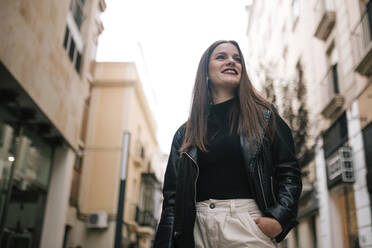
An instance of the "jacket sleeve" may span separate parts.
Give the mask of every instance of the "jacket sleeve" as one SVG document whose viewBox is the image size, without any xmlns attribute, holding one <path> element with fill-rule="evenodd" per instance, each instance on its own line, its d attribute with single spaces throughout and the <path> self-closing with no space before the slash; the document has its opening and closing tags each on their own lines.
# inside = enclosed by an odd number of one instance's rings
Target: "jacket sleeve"
<svg viewBox="0 0 372 248">
<path fill-rule="evenodd" d="M 281 117 L 274 111 L 275 121 L 275 134 L 272 146 L 272 156 L 275 174 L 274 177 L 278 191 L 277 192 L 277 203 L 268 209 L 270 213 L 281 225 L 284 231 L 275 238 L 279 243 L 297 223 L 297 217 L 298 203 L 302 188 L 301 172 L 296 158 L 293 137 L 290 129 Z"/>
<path fill-rule="evenodd" d="M 177 170 L 176 168 L 179 157 L 179 153 L 178 151 L 181 145 L 182 140 L 180 131 L 177 131 L 174 136 L 169 157 L 165 173 L 163 189 L 163 201 L 161 217 L 156 233 L 153 248 L 174 248 L 173 241 L 174 224 L 175 216 L 175 202 L 177 174 Z"/>
</svg>

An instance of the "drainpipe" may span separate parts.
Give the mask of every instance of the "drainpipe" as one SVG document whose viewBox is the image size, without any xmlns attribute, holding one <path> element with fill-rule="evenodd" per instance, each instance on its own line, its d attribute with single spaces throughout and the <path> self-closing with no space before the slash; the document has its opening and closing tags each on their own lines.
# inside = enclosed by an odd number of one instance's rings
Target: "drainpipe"
<svg viewBox="0 0 372 248">
<path fill-rule="evenodd" d="M 130 133 L 128 132 L 123 132 L 122 147 L 121 162 L 120 169 L 121 167 L 120 178 L 120 182 L 118 206 L 117 210 L 116 221 L 115 240 L 114 244 L 114 248 L 121 248 L 122 242 L 122 231 L 123 221 L 124 207 L 125 195 L 125 191 L 127 172 L 128 163 L 129 151 L 130 137 Z"/>
</svg>

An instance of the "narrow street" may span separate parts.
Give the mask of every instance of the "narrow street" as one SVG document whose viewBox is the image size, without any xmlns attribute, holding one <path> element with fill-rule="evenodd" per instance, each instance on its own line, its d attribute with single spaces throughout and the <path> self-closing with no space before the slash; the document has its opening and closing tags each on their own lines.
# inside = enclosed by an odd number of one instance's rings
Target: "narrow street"
<svg viewBox="0 0 372 248">
<path fill-rule="evenodd" d="M 162 215 L 166 170 L 176 174 L 169 165 L 175 134 L 179 127 L 191 120 L 193 99 L 202 94 L 209 97 L 205 102 L 209 107 L 215 103 L 210 63 L 202 73 L 197 70 L 203 54 L 213 42 L 220 40 L 235 40 L 239 45 L 237 64 L 242 67 L 230 68 L 230 76 L 246 73 L 256 92 L 270 103 L 290 128 L 295 148 L 293 156 L 301 171 L 302 189 L 298 202 L 297 223 L 277 245 L 282 248 L 372 248 L 372 3 L 368 0 L 239 0 L 229 1 L 215 0 L 191 1 L 54 0 L 35 1 L 19 0 L 0 0 L 0 192 L 0 248 L 152 248 Z M 208 178 L 208 184 L 216 181 L 199 171 L 200 161 L 213 161 L 217 166 L 220 161 L 208 158 L 195 140 L 189 142 L 198 154 L 191 156 L 181 149 L 174 152 L 188 155 L 197 170 L 195 185 L 195 205 L 200 192 L 200 178 Z M 261 180 L 261 190 L 268 184 L 275 200 L 267 208 L 277 204 L 286 209 L 286 196 L 278 197 L 283 189 L 273 176 Z M 233 96 L 243 102 L 244 95 L 239 84 Z M 182 234 L 177 225 L 170 236 L 172 241 Z M 204 118 L 194 130 L 209 130 Z M 201 80 L 208 86 L 192 88 Z M 265 173 L 265 169 L 259 168 L 259 176 Z M 202 117 L 209 120 L 209 111 Z M 243 159 L 252 156 L 243 153 Z M 287 181 L 295 180 L 288 175 Z M 212 52 L 207 59 L 212 60 Z"/>
</svg>

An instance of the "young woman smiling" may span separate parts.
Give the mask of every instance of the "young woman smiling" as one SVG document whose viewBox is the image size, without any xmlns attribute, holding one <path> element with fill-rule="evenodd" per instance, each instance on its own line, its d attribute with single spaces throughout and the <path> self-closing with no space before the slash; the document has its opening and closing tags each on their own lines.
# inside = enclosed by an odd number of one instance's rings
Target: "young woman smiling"
<svg viewBox="0 0 372 248">
<path fill-rule="evenodd" d="M 300 170 L 298 166 L 294 151 L 293 139 L 289 128 L 269 102 L 260 96 L 253 87 L 246 70 L 242 53 L 236 41 L 217 41 L 206 50 L 200 61 L 194 87 L 191 111 L 188 121 L 178 129 L 174 137 L 164 180 L 163 194 L 164 198 L 161 218 L 155 237 L 154 248 L 171 248 L 175 247 L 194 248 L 206 248 L 227 247 L 232 248 L 255 247 L 275 247 L 297 223 L 296 219 L 298 202 L 302 187 Z"/>
</svg>

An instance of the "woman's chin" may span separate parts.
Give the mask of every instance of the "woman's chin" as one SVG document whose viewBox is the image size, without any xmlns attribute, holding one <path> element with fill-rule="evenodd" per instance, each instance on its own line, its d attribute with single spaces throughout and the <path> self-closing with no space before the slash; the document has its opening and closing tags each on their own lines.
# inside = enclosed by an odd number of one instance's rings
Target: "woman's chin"
<svg viewBox="0 0 372 248">
<path fill-rule="evenodd" d="M 237 88 L 239 85 L 239 81 L 226 81 L 222 83 L 221 86 L 228 88 Z"/>
</svg>

